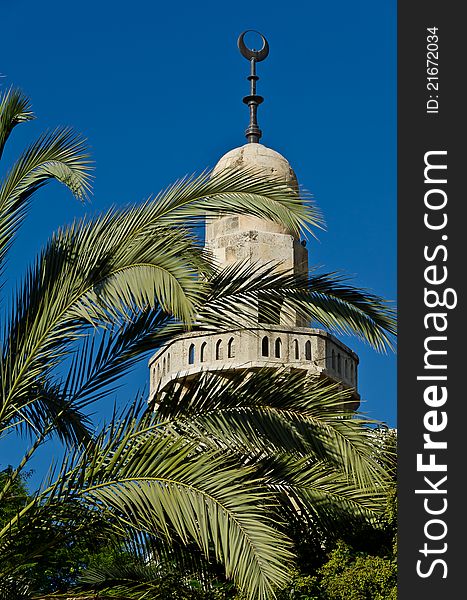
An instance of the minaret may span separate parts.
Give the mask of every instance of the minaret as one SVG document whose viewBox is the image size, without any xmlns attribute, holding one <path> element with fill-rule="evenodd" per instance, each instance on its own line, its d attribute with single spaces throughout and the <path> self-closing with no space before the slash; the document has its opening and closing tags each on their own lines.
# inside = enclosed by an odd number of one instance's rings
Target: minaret
<svg viewBox="0 0 467 600">
<path fill-rule="evenodd" d="M 243 371 L 267 367 L 274 368 L 284 367 L 318 375 L 337 382 L 354 390 L 355 408 L 358 408 L 357 376 L 358 356 L 331 334 L 308 326 L 296 316 L 282 313 L 273 318 L 264 316 L 259 299 L 255 327 L 242 328 L 237 326 L 228 331 L 189 333 L 178 336 L 155 354 L 150 361 L 151 396 L 174 379 L 185 379 L 188 385 L 202 371 L 228 370 Z M 277 264 L 279 269 L 306 276 L 308 270 L 308 252 L 304 244 L 282 225 L 252 216 L 231 214 L 206 220 L 205 245 L 221 267 L 240 261 L 250 261 L 256 264 Z M 253 168 L 257 174 L 271 175 L 298 189 L 297 178 L 288 161 L 279 153 L 259 143 L 262 134 L 257 121 L 257 109 L 264 99 L 256 93 L 257 80 L 256 63 L 268 57 L 269 45 L 261 33 L 262 49 L 256 50 L 247 48 L 244 42 L 245 31 L 238 39 L 238 46 L 242 55 L 250 61 L 250 94 L 242 100 L 249 106 L 250 121 L 245 133 L 247 143 L 226 153 L 215 166 L 214 173 L 229 169 Z"/>
</svg>

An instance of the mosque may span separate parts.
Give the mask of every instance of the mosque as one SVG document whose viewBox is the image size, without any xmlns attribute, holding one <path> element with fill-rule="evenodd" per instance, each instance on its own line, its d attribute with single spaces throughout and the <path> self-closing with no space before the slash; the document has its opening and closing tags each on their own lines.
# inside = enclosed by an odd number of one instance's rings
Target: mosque
<svg viewBox="0 0 467 600">
<path fill-rule="evenodd" d="M 246 327 L 236 326 L 229 330 L 190 332 L 177 336 L 156 352 L 149 361 L 150 377 L 150 399 L 174 379 L 190 385 L 201 371 L 222 371 L 227 377 L 229 372 L 246 372 L 263 368 L 284 368 L 318 376 L 352 390 L 355 410 L 359 406 L 358 381 L 358 355 L 333 335 L 320 329 L 308 327 L 299 316 L 279 313 L 276 318 L 264 317 L 259 301 L 254 317 L 255 325 Z M 209 250 L 221 267 L 240 261 L 249 261 L 257 265 L 262 264 L 280 263 L 280 268 L 302 276 L 308 274 L 308 250 L 301 241 L 283 226 L 257 217 L 232 214 L 208 219 L 205 225 L 205 248 Z M 298 189 L 297 178 L 290 164 L 281 154 L 259 143 L 262 133 L 257 124 L 257 107 L 264 99 L 256 94 L 256 64 L 268 56 L 269 47 L 265 38 L 260 33 L 263 43 L 261 50 L 250 50 L 244 43 L 245 32 L 239 37 L 238 44 L 241 54 L 250 61 L 250 94 L 243 99 L 250 111 L 250 124 L 246 131 L 247 143 L 226 153 L 215 166 L 214 173 L 227 169 L 254 168 L 256 172 L 272 175 Z"/>
</svg>

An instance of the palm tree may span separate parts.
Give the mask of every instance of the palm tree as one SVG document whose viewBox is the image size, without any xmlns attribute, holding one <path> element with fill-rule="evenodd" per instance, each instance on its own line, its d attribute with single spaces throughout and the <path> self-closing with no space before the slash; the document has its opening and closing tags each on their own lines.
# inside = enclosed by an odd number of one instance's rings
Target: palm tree
<svg viewBox="0 0 467 600">
<path fill-rule="evenodd" d="M 22 538 L 22 561 L 28 563 L 47 549 L 47 539 L 29 546 L 28 540 L 42 538 L 38 534 L 51 517 L 85 530 L 93 519 L 94 535 L 112 535 L 116 530 L 127 540 L 139 539 L 138 547 L 146 549 L 145 562 L 164 555 L 164 543 L 180 548 L 194 541 L 206 559 L 224 563 L 226 576 L 232 579 L 251 597 L 269 598 L 273 596 L 272 581 L 276 586 L 285 583 L 288 573 L 282 569 L 291 561 L 290 543 L 284 525 L 296 520 L 323 536 L 337 536 L 363 516 L 373 519 L 382 511 L 389 481 L 386 472 L 372 458 L 371 431 L 341 408 L 347 393 L 313 379 L 281 372 L 259 372 L 247 378 L 236 375 L 227 383 L 220 373 L 206 373 L 184 394 L 181 381 L 166 390 L 157 413 L 134 404 L 121 418 L 116 418 L 91 443 L 69 455 L 61 470 L 42 491 L 39 498 L 32 498 L 4 528 L 2 555 L 7 565 L 18 555 L 18 536 Z M 207 568 L 202 559 L 188 565 L 198 573 Z M 141 594 L 155 583 L 142 581 L 138 589 Z M 181 552 L 180 571 L 187 556 Z M 180 554 L 170 557 L 177 562 Z"/>
<path fill-rule="evenodd" d="M 306 281 L 265 269 L 258 273 L 242 264 L 219 274 L 197 241 L 192 226 L 209 215 L 230 212 L 251 214 L 286 224 L 292 232 L 319 224 L 319 211 L 280 181 L 260 179 L 254 171 L 248 171 L 187 177 L 140 206 L 113 210 L 93 219 L 84 219 L 56 232 L 23 277 L 9 314 L 5 311 L 0 369 L 1 384 L 0 434 L 32 439 L 18 465 L 10 472 L 0 492 L 1 502 L 37 449 L 52 435 L 58 436 L 68 448 L 58 473 L 52 474 L 37 493 L 0 531 L 0 576 L 9 581 L 23 566 L 14 563 L 15 546 L 22 540 L 33 540 L 51 518 L 83 531 L 97 515 L 104 515 L 95 531 L 122 535 L 195 542 L 204 553 L 225 564 L 225 572 L 252 598 L 271 598 L 275 586 L 283 584 L 292 554 L 286 534 L 271 521 L 271 511 L 292 501 L 303 511 L 312 511 L 305 492 L 300 490 L 299 471 L 333 495 L 336 485 L 348 505 L 370 511 L 375 491 L 367 492 L 371 476 L 383 485 L 384 476 L 362 454 L 364 445 L 353 451 L 354 425 L 333 415 L 341 434 L 331 435 L 328 424 L 307 437 L 305 433 L 314 417 L 287 408 L 275 420 L 263 421 L 264 433 L 276 444 L 277 422 L 285 422 L 302 445 L 299 454 L 291 450 L 281 463 L 272 457 L 268 467 L 266 446 L 256 448 L 255 419 L 249 428 L 253 443 L 245 437 L 229 449 L 232 440 L 211 433 L 200 435 L 184 421 L 161 423 L 153 413 L 143 416 L 134 408 L 95 435 L 86 408 L 110 392 L 111 386 L 144 354 L 184 330 L 196 327 L 221 327 L 231 322 L 239 306 L 251 306 L 260 291 L 268 296 L 272 305 L 284 302 L 331 329 L 356 333 L 378 349 L 389 345 L 394 326 L 392 310 L 378 298 L 347 285 L 332 275 L 317 275 Z M 52 178 L 62 182 L 80 199 L 85 199 L 90 189 L 90 166 L 84 141 L 66 128 L 39 137 L 10 169 L 0 187 L 0 267 L 4 261 L 35 191 Z M 28 99 L 17 90 L 8 90 L 0 99 L 0 154 L 15 125 L 33 118 Z M 34 561 L 54 540 L 22 548 L 24 561 Z M 225 394 L 208 380 L 206 406 L 233 391 L 228 385 Z M 284 375 L 280 389 L 297 390 L 295 383 Z M 335 465 L 341 479 L 330 481 L 329 465 Z"/>
</svg>

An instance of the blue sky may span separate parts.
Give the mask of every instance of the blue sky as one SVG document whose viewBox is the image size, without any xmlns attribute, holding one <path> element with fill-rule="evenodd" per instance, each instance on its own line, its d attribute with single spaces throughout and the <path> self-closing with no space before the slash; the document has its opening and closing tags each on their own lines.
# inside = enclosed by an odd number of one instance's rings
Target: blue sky
<svg viewBox="0 0 467 600">
<path fill-rule="evenodd" d="M 87 213 L 92 215 L 113 205 L 122 206 L 140 202 L 183 175 L 212 167 L 226 151 L 243 144 L 249 114 L 241 99 L 248 93 L 248 64 L 236 47 L 237 36 L 245 29 L 257 29 L 267 36 L 271 49 L 268 59 L 258 65 L 258 92 L 266 98 L 258 116 L 263 135 L 261 142 L 285 155 L 302 185 L 311 192 L 326 217 L 327 230 L 308 242 L 310 264 L 351 275 L 354 284 L 396 301 L 396 1 L 357 0 L 266 2 L 155 2 L 135 0 L 131 3 L 83 0 L 78 4 L 52 0 L 47 2 L 0 0 L 3 25 L 0 40 L 0 86 L 18 85 L 31 97 L 37 121 L 17 128 L 0 167 L 2 173 L 22 148 L 43 130 L 70 124 L 88 138 L 96 168 L 92 205 L 82 208 L 60 185 L 50 185 L 36 196 L 34 206 L 14 248 L 8 272 L 9 288 L 55 228 Z M 380 355 L 353 339 L 345 340 L 360 355 L 360 392 L 364 401 L 361 408 L 370 416 L 396 426 L 396 356 Z M 147 362 L 145 358 L 116 398 L 121 404 L 147 384 Z M 16 460 L 17 449 L 0 447 L 0 467 Z M 110 412 L 115 396 L 99 407 L 97 419 Z"/>
</svg>

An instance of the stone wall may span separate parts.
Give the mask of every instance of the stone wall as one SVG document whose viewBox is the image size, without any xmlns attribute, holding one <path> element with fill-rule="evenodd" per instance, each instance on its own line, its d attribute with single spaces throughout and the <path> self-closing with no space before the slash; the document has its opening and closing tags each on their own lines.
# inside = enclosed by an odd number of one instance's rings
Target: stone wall
<svg viewBox="0 0 467 600">
<path fill-rule="evenodd" d="M 150 375 L 150 396 L 153 397 L 156 390 L 161 389 L 174 379 L 191 377 L 202 371 L 234 370 L 239 371 L 271 367 L 285 367 L 321 376 L 340 383 L 344 386 L 355 390 L 354 397 L 358 400 L 358 356 L 336 338 L 324 331 L 317 329 L 298 327 L 265 326 L 253 329 L 234 329 L 220 332 L 202 333 L 190 333 L 176 338 L 156 353 L 149 361 Z"/>
</svg>

